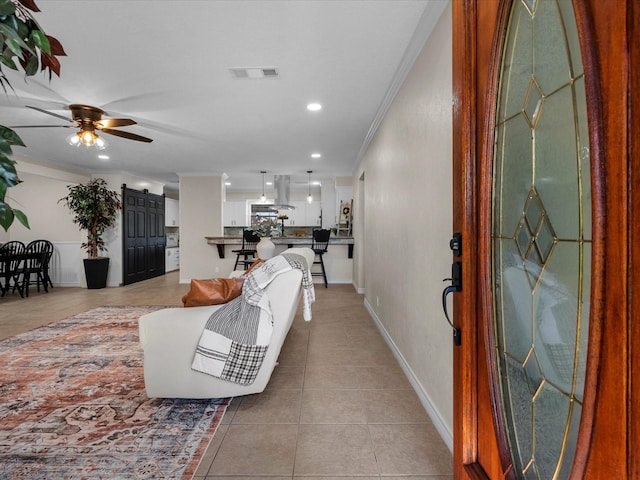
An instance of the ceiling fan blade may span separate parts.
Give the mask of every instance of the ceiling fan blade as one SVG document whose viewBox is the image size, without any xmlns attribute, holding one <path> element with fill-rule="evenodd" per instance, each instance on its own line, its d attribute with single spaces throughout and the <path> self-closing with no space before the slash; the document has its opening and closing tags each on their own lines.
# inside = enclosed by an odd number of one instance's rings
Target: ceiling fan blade
<svg viewBox="0 0 640 480">
<path fill-rule="evenodd" d="M 103 119 L 98 122 L 100 129 L 109 128 L 127 126 L 134 125 L 138 123 L 132 119 L 118 118 L 111 118 L 107 119 Z"/>
<path fill-rule="evenodd" d="M 73 122 L 73 120 L 67 117 L 48 111 L 38 107 L 32 106 L 27 105 L 26 107 L 40 112 L 49 115 L 65 120 L 69 122 Z"/>
<path fill-rule="evenodd" d="M 104 128 L 99 131 L 116 136 L 122 137 L 127 139 L 145 142 L 149 143 L 153 141 L 152 139 L 135 134 L 128 132 L 120 131 L 107 128 Z"/>
<path fill-rule="evenodd" d="M 31 128 L 76 128 L 76 126 L 74 125 L 20 125 L 16 126 L 9 126 L 8 128 L 14 129 Z"/>
</svg>

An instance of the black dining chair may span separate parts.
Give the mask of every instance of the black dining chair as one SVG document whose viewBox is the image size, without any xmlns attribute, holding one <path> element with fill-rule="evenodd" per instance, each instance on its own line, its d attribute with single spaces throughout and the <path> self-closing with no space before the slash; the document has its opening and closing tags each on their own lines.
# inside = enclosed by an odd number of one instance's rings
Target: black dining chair
<svg viewBox="0 0 640 480">
<path fill-rule="evenodd" d="M 312 231 L 313 239 L 312 249 L 318 258 L 318 259 L 313 262 L 314 265 L 320 265 L 322 271 L 318 272 L 311 272 L 312 276 L 323 276 L 325 287 L 326 289 L 328 285 L 325 267 L 323 260 L 323 255 L 327 252 L 328 248 L 331 231 L 330 229 L 317 229 Z"/>
<path fill-rule="evenodd" d="M 239 263 L 243 263 L 245 271 L 255 258 L 257 251 L 257 245 L 260 241 L 260 237 L 257 233 L 250 229 L 243 229 L 243 241 L 241 249 L 232 250 L 232 252 L 237 254 L 236 260 L 234 266 L 234 271 L 235 271 Z M 244 259 L 240 260 L 242 256 Z"/>
<path fill-rule="evenodd" d="M 26 293 L 27 298 L 29 295 L 29 286 L 35 284 L 39 293 L 41 284 L 47 293 L 48 287 L 53 286 L 49 274 L 49 263 L 53 253 L 53 244 L 47 240 L 35 240 L 26 245 L 25 251 L 25 259 L 23 267 L 23 289 Z"/>
<path fill-rule="evenodd" d="M 23 265 L 25 246 L 21 241 L 11 241 L 4 244 L 0 247 L 0 284 L 1 296 L 4 297 L 6 293 L 11 288 L 13 293 L 17 288 L 21 297 L 24 297 L 21 277 L 23 270 Z"/>
</svg>

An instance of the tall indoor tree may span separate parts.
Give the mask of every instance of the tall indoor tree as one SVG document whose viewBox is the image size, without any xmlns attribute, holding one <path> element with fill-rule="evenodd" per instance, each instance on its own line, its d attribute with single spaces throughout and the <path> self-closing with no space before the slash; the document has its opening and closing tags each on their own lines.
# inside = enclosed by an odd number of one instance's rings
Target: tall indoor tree
<svg viewBox="0 0 640 480">
<path fill-rule="evenodd" d="M 34 0 L 0 0 L 0 83 L 6 95 L 13 91 L 4 69 L 23 71 L 26 77 L 32 76 L 41 71 L 47 71 L 51 81 L 53 73 L 60 76 L 60 63 L 57 57 L 66 55 L 62 46 L 56 38 L 46 34 L 34 18 L 32 12 L 40 12 Z M 0 125 L 0 225 L 6 232 L 16 218 L 29 229 L 27 216 L 18 209 L 14 209 L 5 202 L 7 189 L 20 183 L 15 166 L 16 162 L 10 158 L 13 153 L 12 146 L 25 146 L 19 136 L 10 128 Z"/>
</svg>

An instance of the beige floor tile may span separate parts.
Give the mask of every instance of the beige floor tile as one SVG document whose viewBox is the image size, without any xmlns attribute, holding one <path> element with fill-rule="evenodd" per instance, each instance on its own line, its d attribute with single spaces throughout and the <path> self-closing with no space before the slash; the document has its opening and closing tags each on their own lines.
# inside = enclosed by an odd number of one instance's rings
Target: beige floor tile
<svg viewBox="0 0 640 480">
<path fill-rule="evenodd" d="M 204 477 L 210 469 L 220 446 L 229 427 L 229 424 L 220 424 L 217 429 L 215 434 L 210 443 L 195 472 L 194 477 L 202 476 Z"/>
<path fill-rule="evenodd" d="M 312 480 L 378 480 L 381 478 L 378 476 L 319 476 L 313 476 Z M 293 475 L 293 480 L 304 480 L 302 479 L 310 480 L 310 477 L 302 476 L 297 476 Z"/>
<path fill-rule="evenodd" d="M 296 437 L 297 425 L 264 424 L 262 425 L 230 425 L 222 444 L 207 475 L 286 475 L 290 477 L 293 473 L 294 459 L 296 448 Z"/>
<path fill-rule="evenodd" d="M 232 421 L 232 425 L 241 424 L 284 424 L 286 423 L 297 424 L 300 418 L 301 390 L 274 390 L 257 394 L 243 396 Z"/>
<path fill-rule="evenodd" d="M 354 367 L 355 371 L 355 377 L 357 385 L 362 389 L 412 389 L 411 385 L 405 374 L 397 363 L 393 364 L 371 367 L 367 366 L 363 367 Z"/>
<path fill-rule="evenodd" d="M 308 346 L 294 346 L 290 345 L 285 341 L 278 358 L 278 364 L 285 366 L 304 366 L 307 361 L 308 353 Z"/>
<path fill-rule="evenodd" d="M 296 453 L 294 475 L 378 475 L 378 468 L 370 439 L 367 425 L 299 425 L 298 442 Z"/>
<path fill-rule="evenodd" d="M 355 351 L 354 349 L 346 347 L 318 347 L 310 346 L 307 359 L 307 365 L 345 366 L 355 366 L 359 364 L 353 362 L 353 358 Z"/>
<path fill-rule="evenodd" d="M 238 407 L 240 403 L 240 399 L 235 399 L 231 399 L 229 406 L 228 405 L 224 415 L 221 421 L 222 425 L 231 423 L 234 417 Z"/>
<path fill-rule="evenodd" d="M 452 457 L 450 452 L 431 424 L 407 425 L 394 424 L 392 425 L 369 425 L 373 444 L 381 475 L 452 475 Z"/>
<path fill-rule="evenodd" d="M 300 424 L 362 424 L 366 423 L 366 416 L 363 408 L 362 395 L 359 390 L 306 389 L 304 389 L 302 397 L 302 402 L 300 418 Z"/>
<path fill-rule="evenodd" d="M 412 476 L 383 476 L 384 480 L 453 480 L 453 475 L 436 475 L 420 476 L 416 476 L 410 475 Z M 318 479 L 313 479 L 316 480 Z"/>
<path fill-rule="evenodd" d="M 416 393 L 412 390 L 362 390 L 362 407 L 366 417 L 367 423 L 371 424 L 384 423 L 388 424 L 393 423 L 432 423 L 427 414 Z"/>
<path fill-rule="evenodd" d="M 310 388 L 317 389 L 321 388 L 332 389 L 357 389 L 359 386 L 357 380 L 358 371 L 356 367 L 348 366 L 308 365 L 305 370 L 304 389 Z"/>
<path fill-rule="evenodd" d="M 292 325 L 285 339 L 285 343 L 292 347 L 304 347 L 308 344 L 310 331 L 309 329 L 301 328 L 297 326 Z"/>
<path fill-rule="evenodd" d="M 265 476 L 261 475 L 241 476 L 230 476 L 222 475 L 224 476 L 213 475 L 209 475 L 203 480 L 290 480 L 293 478 L 290 476 Z M 201 480 L 199 479 L 193 478 L 192 480 Z"/>
<path fill-rule="evenodd" d="M 305 367 L 301 365 L 291 366 L 278 364 L 275 368 L 265 390 L 266 393 L 273 390 L 288 389 L 303 389 L 305 371 Z"/>
</svg>

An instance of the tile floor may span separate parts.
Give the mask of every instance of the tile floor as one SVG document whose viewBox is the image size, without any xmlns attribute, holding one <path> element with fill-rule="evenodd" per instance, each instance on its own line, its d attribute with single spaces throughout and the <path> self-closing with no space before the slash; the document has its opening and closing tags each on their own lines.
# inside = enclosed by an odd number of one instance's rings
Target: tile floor
<svg viewBox="0 0 640 480">
<path fill-rule="evenodd" d="M 306 323 L 299 312 L 287 337 L 272 379 L 264 393 L 234 398 L 195 476 L 195 480 L 253 480 L 264 478 L 275 480 L 313 478 L 317 480 L 341 479 L 432 480 L 452 479 L 452 455 L 435 429 L 416 395 L 363 305 L 363 296 L 357 294 L 351 285 L 331 285 L 326 289 L 317 284 L 312 322 Z M 178 304 L 188 285 L 178 285 L 178 275 L 174 272 L 161 277 L 125 287 L 90 290 L 71 288 L 54 288 L 48 293 L 33 293 L 29 299 L 20 299 L 18 294 L 0 299 L 0 339 L 101 305 L 121 305 Z"/>
</svg>

